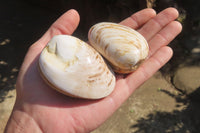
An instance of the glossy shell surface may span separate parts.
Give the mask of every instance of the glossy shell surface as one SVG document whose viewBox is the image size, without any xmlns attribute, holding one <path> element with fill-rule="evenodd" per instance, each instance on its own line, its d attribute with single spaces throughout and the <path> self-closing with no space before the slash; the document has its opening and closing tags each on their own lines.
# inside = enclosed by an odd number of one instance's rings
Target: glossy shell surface
<svg viewBox="0 0 200 133">
<path fill-rule="evenodd" d="M 91 45 L 107 59 L 110 63 L 115 72 L 122 73 L 129 73 L 134 71 L 143 60 L 148 56 L 149 48 L 147 42 L 143 36 L 141 34 L 134 30 L 128 27 L 118 24 L 106 22 L 102 22 L 97 24 L 92 27 L 91 28 L 88 34 L 88 38 Z"/>
<path fill-rule="evenodd" d="M 90 99 L 97 99 L 102 98 L 110 94 L 113 90 L 115 86 L 115 77 L 113 73 L 106 64 L 105 62 L 98 52 L 97 52 L 90 46 L 84 42 L 74 37 L 66 35 L 59 35 L 52 38 L 42 52 L 39 59 L 39 68 L 42 76 L 49 85 L 60 92 L 70 96 L 83 98 Z"/>
</svg>

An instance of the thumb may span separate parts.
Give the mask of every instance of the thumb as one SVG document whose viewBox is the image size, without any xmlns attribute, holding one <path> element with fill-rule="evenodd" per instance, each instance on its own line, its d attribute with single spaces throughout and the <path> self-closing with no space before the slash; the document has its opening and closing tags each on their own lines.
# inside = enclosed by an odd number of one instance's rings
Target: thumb
<svg viewBox="0 0 200 133">
<path fill-rule="evenodd" d="M 79 15 L 77 11 L 73 9 L 71 9 L 65 13 L 59 18 L 55 21 L 43 36 L 36 42 L 32 45 L 30 47 L 27 53 L 22 66 L 22 67 L 25 72 L 28 68 L 31 62 L 36 61 L 35 58 L 39 55 L 42 50 L 53 36 L 61 34 L 68 34 L 68 35 L 72 34 L 77 27 L 79 23 L 80 17 L 79 19 Z"/>
<path fill-rule="evenodd" d="M 74 32 L 77 27 L 79 23 L 80 19 L 79 15 L 77 11 L 73 9 L 70 10 L 65 13 L 55 21 L 47 31 L 36 43 L 37 45 L 38 43 L 44 47 L 51 38 L 56 35 L 65 34 L 70 35 Z"/>
</svg>

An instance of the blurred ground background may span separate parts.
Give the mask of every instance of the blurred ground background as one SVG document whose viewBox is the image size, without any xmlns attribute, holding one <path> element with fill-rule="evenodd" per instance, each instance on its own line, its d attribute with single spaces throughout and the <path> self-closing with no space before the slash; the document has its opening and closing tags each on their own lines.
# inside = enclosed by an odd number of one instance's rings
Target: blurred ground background
<svg viewBox="0 0 200 133">
<path fill-rule="evenodd" d="M 112 133 L 200 133 L 200 85 L 200 34 L 200 1 L 194 0 L 127 0 L 103 0 L 99 1 L 95 0 L 59 0 L 55 1 L 45 0 L 7 0 L 0 2 L 0 132 L 2 132 L 5 126 L 13 106 L 16 97 L 15 86 L 16 78 L 17 74 L 26 52 L 29 46 L 41 37 L 42 35 L 55 20 L 64 12 L 72 8 L 76 9 L 80 13 L 81 19 L 80 24 L 74 35 L 84 40 L 87 40 L 87 34 L 89 27 L 98 22 L 105 21 L 119 22 L 133 13 L 147 7 L 152 7 L 158 12 L 168 7 L 174 7 L 178 9 L 180 13 L 180 17 L 178 19 L 183 25 L 183 32 L 172 42 L 170 44 L 174 51 L 174 56 L 165 66 L 135 92 L 121 107 L 117 112 L 100 127 L 92 132 L 95 133 L 107 132 Z"/>
</svg>

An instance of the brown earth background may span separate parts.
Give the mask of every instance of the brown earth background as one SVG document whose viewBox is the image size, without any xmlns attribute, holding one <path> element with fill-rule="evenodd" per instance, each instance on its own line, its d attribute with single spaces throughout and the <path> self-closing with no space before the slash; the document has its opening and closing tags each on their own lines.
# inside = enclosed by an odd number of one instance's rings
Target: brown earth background
<svg viewBox="0 0 200 133">
<path fill-rule="evenodd" d="M 178 20 L 183 24 L 183 32 L 173 41 L 170 44 L 174 51 L 174 55 L 172 59 L 150 79 L 141 86 L 105 123 L 93 132 L 94 133 L 142 133 L 200 133 L 200 44 L 200 1 L 196 0 L 100 0 L 59 0 L 55 1 L 45 0 L 8 0 L 0 2 L 0 131 L 2 133 L 8 119 L 16 97 L 15 86 L 16 78 L 21 64 L 29 46 L 41 37 L 51 24 L 64 12 L 72 8 L 76 9 L 79 13 L 81 17 L 80 25 L 73 35 L 78 37 L 83 40 L 87 40 L 87 33 L 89 28 L 94 24 L 98 22 L 105 21 L 119 22 L 135 12 L 148 7 L 154 8 L 158 12 L 168 7 L 174 7 L 178 9 L 180 13 Z"/>
</svg>

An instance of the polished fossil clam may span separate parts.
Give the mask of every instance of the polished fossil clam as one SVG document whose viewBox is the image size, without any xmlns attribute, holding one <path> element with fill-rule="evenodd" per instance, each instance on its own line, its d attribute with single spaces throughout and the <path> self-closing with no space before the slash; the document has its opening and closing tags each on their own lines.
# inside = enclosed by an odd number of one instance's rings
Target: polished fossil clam
<svg viewBox="0 0 200 133">
<path fill-rule="evenodd" d="M 83 98 L 90 99 L 96 99 L 104 97 L 108 95 L 113 91 L 115 84 L 115 78 L 113 73 L 106 64 L 105 62 L 98 52 L 97 52 L 90 46 L 84 42 L 74 37 L 66 35 L 57 35 L 51 39 L 47 45 L 43 50 L 40 56 L 39 61 L 39 68 L 42 76 L 47 83 L 52 87 L 60 92 L 70 96 Z"/>
<path fill-rule="evenodd" d="M 110 63 L 115 72 L 122 73 L 129 73 L 134 71 L 138 66 L 148 55 L 149 48 L 147 43 L 145 39 L 141 34 L 134 30 L 128 27 L 119 24 L 104 22 L 92 26 L 88 34 L 88 38 L 91 45 L 107 59 Z"/>
</svg>

